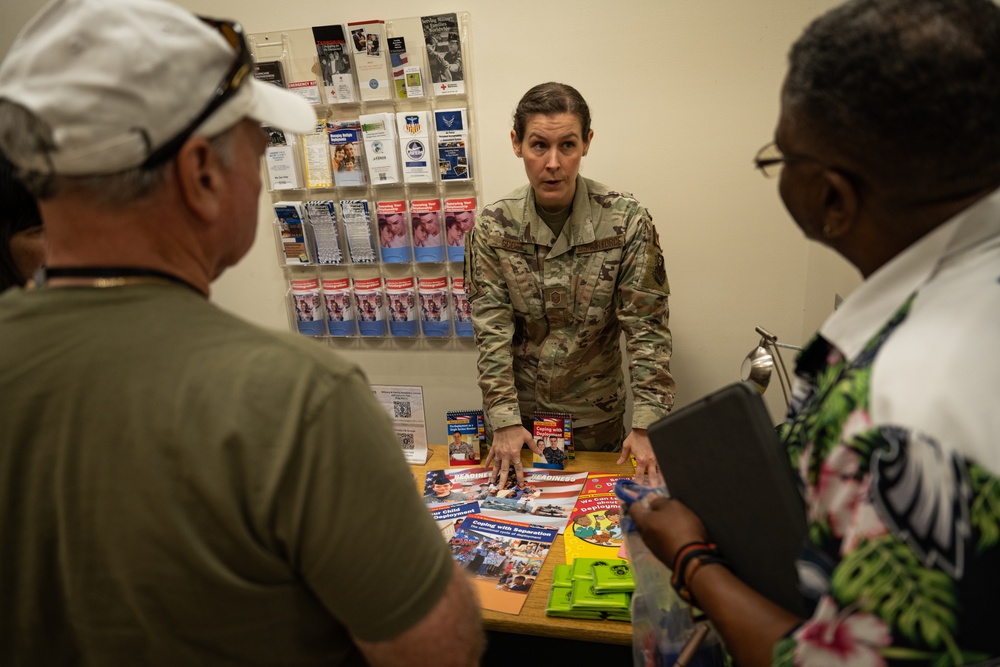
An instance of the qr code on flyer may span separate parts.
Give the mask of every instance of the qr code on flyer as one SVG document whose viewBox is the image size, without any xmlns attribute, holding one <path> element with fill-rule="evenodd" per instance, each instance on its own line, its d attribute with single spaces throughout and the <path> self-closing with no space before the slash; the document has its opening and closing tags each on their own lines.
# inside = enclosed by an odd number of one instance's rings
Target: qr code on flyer
<svg viewBox="0 0 1000 667">
<path fill-rule="evenodd" d="M 399 419 L 408 419 L 412 418 L 412 412 L 410 403 L 406 401 L 393 401 L 393 410 L 394 418 Z"/>
<path fill-rule="evenodd" d="M 397 436 L 401 445 L 402 449 L 407 450 L 414 450 L 414 437 L 412 433 L 406 432 L 401 432 L 397 431 Z"/>
</svg>

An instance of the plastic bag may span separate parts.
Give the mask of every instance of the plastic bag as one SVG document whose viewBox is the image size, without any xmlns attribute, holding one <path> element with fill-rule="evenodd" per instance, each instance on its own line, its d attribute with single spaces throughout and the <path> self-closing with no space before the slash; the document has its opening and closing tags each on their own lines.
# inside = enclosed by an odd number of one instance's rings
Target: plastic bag
<svg viewBox="0 0 1000 667">
<path fill-rule="evenodd" d="M 666 486 L 644 487 L 630 480 L 619 480 L 614 491 L 626 508 L 620 523 L 625 535 L 626 546 L 635 581 L 631 612 L 633 633 L 633 667 L 673 667 L 683 653 L 688 667 L 721 667 L 727 662 L 718 637 L 707 620 L 694 621 L 691 607 L 681 599 L 671 585 L 671 571 L 646 546 L 627 512 L 631 503 L 650 494 L 667 496 Z"/>
</svg>

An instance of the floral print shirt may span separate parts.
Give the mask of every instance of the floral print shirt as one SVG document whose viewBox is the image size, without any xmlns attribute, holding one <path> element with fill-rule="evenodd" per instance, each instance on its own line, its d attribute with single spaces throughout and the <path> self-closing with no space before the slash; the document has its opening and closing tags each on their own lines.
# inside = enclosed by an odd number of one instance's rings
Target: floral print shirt
<svg viewBox="0 0 1000 667">
<path fill-rule="evenodd" d="M 912 296 L 852 361 L 818 335 L 799 356 L 795 392 L 781 433 L 793 466 L 800 472 L 808 516 L 808 536 L 799 564 L 800 583 L 813 608 L 812 616 L 775 646 L 774 665 L 840 666 L 1000 664 L 1000 480 L 981 466 L 919 432 L 873 423 L 870 411 L 872 365 L 881 347 L 907 318 L 914 300 Z"/>
</svg>

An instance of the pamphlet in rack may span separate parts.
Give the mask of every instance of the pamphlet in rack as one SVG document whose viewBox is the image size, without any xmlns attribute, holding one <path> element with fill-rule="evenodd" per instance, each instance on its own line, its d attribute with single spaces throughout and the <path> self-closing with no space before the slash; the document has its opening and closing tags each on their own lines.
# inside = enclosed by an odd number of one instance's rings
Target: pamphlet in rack
<svg viewBox="0 0 1000 667">
<path fill-rule="evenodd" d="M 355 304 L 358 315 L 359 334 L 363 336 L 383 336 L 387 334 L 384 309 L 383 305 L 384 299 L 381 276 L 372 278 L 354 278 L 354 284 Z"/>
<path fill-rule="evenodd" d="M 444 203 L 446 236 L 448 260 L 454 262 L 460 262 L 464 261 L 465 241 L 466 234 L 472 231 L 475 223 L 477 206 L 475 197 L 447 198 Z"/>
<path fill-rule="evenodd" d="M 312 27 L 324 87 L 325 99 L 328 104 L 355 102 L 357 98 L 352 72 L 352 68 L 345 37 L 343 25 L 328 25 Z"/>
<path fill-rule="evenodd" d="M 302 204 L 293 200 L 274 203 L 274 210 L 278 220 L 279 232 L 283 257 L 285 265 L 299 265 L 308 264 L 310 260 L 306 243 Z"/>
<path fill-rule="evenodd" d="M 331 336 L 351 336 L 355 334 L 355 310 L 349 277 L 323 279 L 322 284 L 325 305 L 327 313 L 327 326 Z"/>
<path fill-rule="evenodd" d="M 421 17 L 433 88 L 436 95 L 460 95 L 465 93 L 465 76 L 458 19 L 455 13 Z"/>
<path fill-rule="evenodd" d="M 439 161 L 439 173 L 442 181 L 451 181 L 468 180 L 472 178 L 470 159 L 468 148 L 468 126 L 465 107 L 454 109 L 441 109 L 434 112 Z"/>
<path fill-rule="evenodd" d="M 395 184 L 400 182 L 399 165 L 399 159 L 397 153 L 398 141 L 396 135 L 395 116 L 391 113 L 362 114 L 360 120 L 370 180 L 375 185 Z"/>
<path fill-rule="evenodd" d="M 402 278 L 387 278 L 385 282 L 387 302 L 389 310 L 390 333 L 394 336 L 416 336 L 418 328 L 415 304 L 415 282 L 412 276 Z"/>
<path fill-rule="evenodd" d="M 295 309 L 297 326 L 300 333 L 312 336 L 324 334 L 323 315 L 320 300 L 319 280 L 314 278 L 291 280 L 291 294 Z"/>
<path fill-rule="evenodd" d="M 417 262 L 441 262 L 444 258 L 444 253 L 442 245 L 441 203 L 440 199 L 413 199 L 410 203 L 410 207 L 415 258 Z"/>
<path fill-rule="evenodd" d="M 280 60 L 273 60 L 271 61 L 259 61 L 255 63 L 254 78 L 260 81 L 274 84 L 282 88 L 287 88 L 287 86 L 282 65 Z"/>
<path fill-rule="evenodd" d="M 403 180 L 407 183 L 434 183 L 434 173 L 432 169 L 432 154 L 429 131 L 429 111 L 408 111 L 396 113 L 397 132 L 399 139 L 399 146 L 403 169 Z"/>
<path fill-rule="evenodd" d="M 311 189 L 324 188 L 331 188 L 334 184 L 329 155 L 327 127 L 325 121 L 318 121 L 314 130 L 311 134 L 300 135 L 305 155 L 305 174 L 306 186 Z"/>
<path fill-rule="evenodd" d="M 420 68 L 410 63 L 404 37 L 399 36 L 388 38 L 390 65 L 397 98 L 416 98 L 423 97 L 422 77 Z"/>
<path fill-rule="evenodd" d="M 336 220 L 336 207 L 334 202 L 330 200 L 310 200 L 305 202 L 304 208 L 309 227 L 312 231 L 312 237 L 315 249 L 318 264 L 337 265 L 343 263 L 343 255 L 340 244 Z"/>
<path fill-rule="evenodd" d="M 276 128 L 265 126 L 264 130 L 268 138 L 268 144 L 265 150 L 265 161 L 270 187 L 272 191 L 295 189 L 302 189 L 302 183 L 297 166 L 294 148 L 288 144 L 288 140 L 284 132 Z"/>
<path fill-rule="evenodd" d="M 340 201 L 341 218 L 345 231 L 351 262 L 356 263 L 372 263 L 376 261 L 375 249 L 372 241 L 370 209 L 368 200 L 360 199 L 346 199 Z"/>
<path fill-rule="evenodd" d="M 392 90 L 387 76 L 385 57 L 383 53 L 384 38 L 384 21 L 374 19 L 373 21 L 353 22 L 348 24 L 351 45 L 357 70 L 361 99 L 365 101 L 391 100 Z"/>
<path fill-rule="evenodd" d="M 376 201 L 376 212 L 378 224 L 378 233 L 381 252 L 381 260 L 384 264 L 409 262 L 411 258 L 411 248 L 407 231 L 409 226 L 408 222 L 406 201 L 402 200 Z"/>
<path fill-rule="evenodd" d="M 468 299 L 464 286 L 464 278 L 458 277 L 452 277 L 451 287 L 456 336 L 461 337 L 473 337 L 473 332 L 471 317 L 471 305 Z"/>
<path fill-rule="evenodd" d="M 443 337 L 450 334 L 450 316 L 448 304 L 447 283 L 447 278 L 443 276 L 436 277 L 420 277 L 418 283 L 418 289 L 421 312 L 421 324 L 424 335 L 430 337 Z"/>
<path fill-rule="evenodd" d="M 345 120 L 327 122 L 329 149 L 329 155 L 334 181 L 338 187 L 364 186 L 367 182 L 367 178 L 363 148 L 361 125 L 359 120 Z"/>
</svg>

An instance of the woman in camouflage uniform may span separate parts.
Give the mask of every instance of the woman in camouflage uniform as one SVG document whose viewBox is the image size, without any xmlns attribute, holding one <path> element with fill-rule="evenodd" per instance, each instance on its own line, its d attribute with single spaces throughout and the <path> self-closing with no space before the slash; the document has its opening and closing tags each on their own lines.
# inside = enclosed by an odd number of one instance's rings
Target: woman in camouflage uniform
<svg viewBox="0 0 1000 667">
<path fill-rule="evenodd" d="M 515 155 L 523 160 L 529 184 L 483 209 L 466 245 L 466 281 L 479 353 L 479 378 L 488 425 L 493 429 L 493 446 L 486 462 L 498 467 L 503 478 L 511 461 L 520 475 L 519 453 L 523 443 L 536 450 L 529 428 L 535 411 L 564 412 L 573 416 L 573 442 L 579 450 L 622 451 L 621 462 L 631 453 L 636 456 L 639 474 L 657 471 L 645 428 L 668 412 L 674 400 L 674 382 L 668 368 L 671 351 L 667 298 L 669 291 L 663 258 L 649 213 L 633 197 L 578 175 L 581 160 L 588 152 L 593 135 L 588 105 L 576 90 L 562 83 L 536 85 L 523 96 L 515 112 L 511 140 Z M 626 395 L 619 340 L 625 332 L 634 404 L 631 432 L 625 437 L 624 419 Z"/>
</svg>

